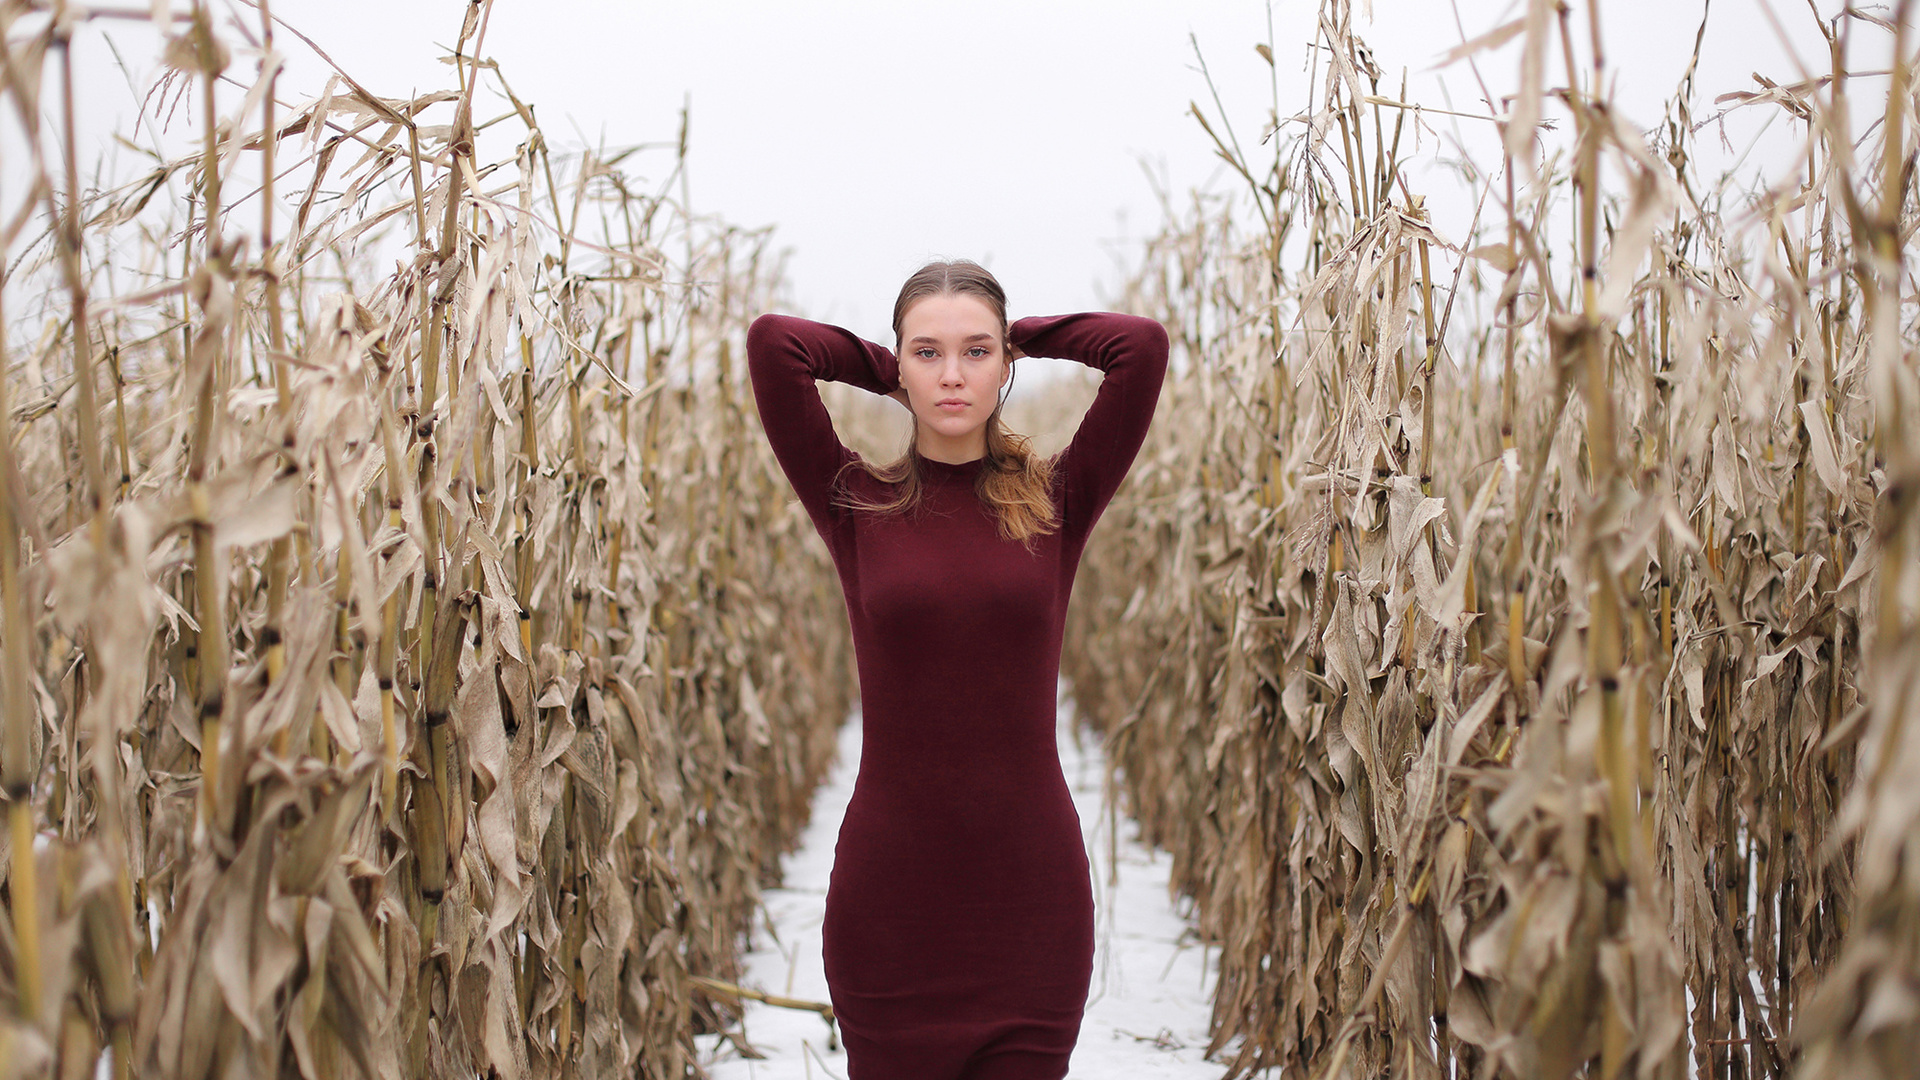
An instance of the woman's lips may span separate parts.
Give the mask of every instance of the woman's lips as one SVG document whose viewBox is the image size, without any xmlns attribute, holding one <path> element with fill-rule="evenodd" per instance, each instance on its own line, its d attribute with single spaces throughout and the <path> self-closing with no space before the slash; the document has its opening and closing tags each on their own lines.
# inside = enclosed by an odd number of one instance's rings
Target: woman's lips
<svg viewBox="0 0 1920 1080">
<path fill-rule="evenodd" d="M 945 401 L 938 403 L 938 407 L 944 410 L 955 411 L 959 411 L 968 407 L 967 403 L 958 401 Z"/>
</svg>

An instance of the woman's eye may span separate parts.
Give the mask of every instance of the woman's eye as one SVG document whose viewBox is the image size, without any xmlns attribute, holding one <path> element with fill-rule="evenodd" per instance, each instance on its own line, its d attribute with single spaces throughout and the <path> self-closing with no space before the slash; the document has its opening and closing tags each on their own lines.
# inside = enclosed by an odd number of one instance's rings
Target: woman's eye
<svg viewBox="0 0 1920 1080">
<path fill-rule="evenodd" d="M 930 348 L 922 348 L 916 352 L 916 355 L 924 359 L 929 359 L 934 358 L 934 351 Z"/>
<path fill-rule="evenodd" d="M 986 356 L 988 351 L 983 347 L 977 346 L 970 350 L 970 354 L 979 357 Z"/>
</svg>

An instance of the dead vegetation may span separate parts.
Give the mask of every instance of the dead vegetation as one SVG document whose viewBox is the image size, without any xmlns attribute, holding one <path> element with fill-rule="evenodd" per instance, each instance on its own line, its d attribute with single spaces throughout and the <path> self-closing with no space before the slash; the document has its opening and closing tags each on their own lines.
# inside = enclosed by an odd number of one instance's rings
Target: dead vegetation
<svg viewBox="0 0 1920 1080">
<path fill-rule="evenodd" d="M 122 187 L 83 188 L 66 101 L 74 20 L 146 14 L 0 0 L 0 110 L 26 134 L 36 184 L 0 228 L 10 299 L 0 392 L 0 773 L 10 828 L 0 842 L 0 1077 L 89 1074 L 106 1049 L 118 1076 L 688 1076 L 694 1035 L 727 1019 L 689 976 L 730 981 L 757 891 L 800 826 L 854 688 L 833 574 L 754 427 L 735 350 L 746 321 L 780 300 L 766 239 L 690 212 L 680 171 L 643 183 L 632 150 L 559 155 L 483 52 L 489 0 L 469 4 L 446 90 L 386 100 L 342 71 L 315 102 L 279 103 L 273 81 L 287 34 L 260 5 L 229 25 L 199 3 L 168 15 L 168 107 L 193 115 L 202 146 Z M 1156 240 L 1123 300 L 1169 325 L 1181 357 L 1149 444 L 1086 557 L 1063 667 L 1107 737 L 1128 808 L 1163 847 L 1219 964 L 1214 1043 L 1235 1076 L 1271 1066 L 1300 1077 L 1906 1077 L 1920 1049 L 1920 452 L 1912 271 L 1913 64 L 1870 84 L 1833 69 L 1721 105 L 1786 110 L 1805 146 L 1790 183 L 1750 201 L 1691 166 L 1696 118 L 1679 95 L 1650 140 L 1596 95 L 1605 73 L 1572 63 L 1587 13 L 1538 0 L 1481 42 L 1522 40 L 1524 91 L 1498 119 L 1515 160 L 1476 174 L 1484 215 L 1436 224 L 1401 174 L 1409 114 L 1352 37 L 1346 2 L 1323 5 L 1312 106 L 1250 156 L 1213 121 L 1252 201 L 1205 204 Z M 1533 162 L 1530 135 L 1549 95 L 1572 117 L 1572 150 Z M 1908 3 L 1889 19 L 1857 12 L 1825 24 L 1832 37 L 1882 32 L 1911 58 Z M 870 427 L 847 441 L 883 457 L 898 447 Z"/>
<path fill-rule="evenodd" d="M 0 105 L 32 150 L 35 182 L 0 235 L 10 301 L 0 394 L 0 523 L 5 713 L 0 766 L 11 829 L 0 843 L 0 1077 L 87 1076 L 108 1047 L 115 1076 L 673 1076 L 694 1074 L 691 1036 L 726 1019 L 687 976 L 732 979 L 760 884 L 799 829 L 854 691 L 831 569 L 754 427 L 735 343 L 781 285 L 765 238 L 692 213 L 684 198 L 685 131 L 648 183 L 628 151 L 557 154 L 484 51 L 491 0 L 467 4 L 446 88 L 408 100 L 382 98 L 344 71 L 297 108 L 277 100 L 275 78 L 292 36 L 267 6 L 153 5 L 158 14 L 9 0 L 0 4 Z M 75 83 L 112 74 L 76 70 L 66 43 L 83 19 L 159 18 L 171 70 L 156 100 L 193 120 L 198 150 L 107 191 L 81 185 L 70 99 Z"/>
<path fill-rule="evenodd" d="M 1803 152 L 1781 186 L 1749 198 L 1692 167 L 1695 125 L 1685 86 L 1649 139 L 1599 95 L 1610 73 L 1573 61 L 1593 11 L 1536 0 L 1473 47 L 1520 39 L 1522 92 L 1499 118 L 1508 160 L 1471 176 L 1485 216 L 1436 226 L 1402 175 L 1410 116 L 1352 33 L 1350 4 L 1327 0 L 1313 47 L 1314 98 L 1251 158 L 1217 117 L 1206 125 L 1246 189 L 1167 228 L 1122 299 L 1171 327 L 1179 359 L 1151 439 L 1086 558 L 1063 666 L 1085 711 L 1105 729 L 1127 807 L 1175 860 L 1175 879 L 1218 958 L 1213 1043 L 1234 1076 L 1269 1067 L 1294 1077 L 1900 1077 L 1920 1058 L 1920 881 L 1920 407 L 1911 252 L 1914 88 L 1910 10 L 1823 20 L 1836 70 L 1719 104 L 1785 110 Z M 1847 35 L 1891 36 L 1893 75 L 1852 81 L 1837 67 Z M 1548 95 L 1571 117 L 1570 151 L 1541 161 L 1531 137 Z M 1858 142 L 1850 115 L 1877 118 Z"/>
</svg>

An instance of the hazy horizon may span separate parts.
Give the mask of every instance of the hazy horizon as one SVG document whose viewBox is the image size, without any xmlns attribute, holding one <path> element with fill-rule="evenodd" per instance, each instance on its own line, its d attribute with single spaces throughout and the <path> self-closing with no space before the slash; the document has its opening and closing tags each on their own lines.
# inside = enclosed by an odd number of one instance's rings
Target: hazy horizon
<svg viewBox="0 0 1920 1080">
<path fill-rule="evenodd" d="M 964 256 L 982 261 L 1004 280 L 1015 316 L 1097 308 L 1164 219 L 1158 186 L 1177 209 L 1196 191 L 1231 192 L 1242 182 L 1226 170 L 1187 105 L 1216 114 L 1194 52 L 1203 53 L 1239 144 L 1254 157 L 1276 92 L 1283 118 L 1304 108 L 1315 4 L 1278 4 L 1271 9 L 1276 63 L 1270 68 L 1253 47 L 1268 36 L 1269 6 L 1258 2 L 1168 4 L 1071 0 L 1035 5 L 986 0 L 962 9 L 861 2 L 800 6 L 753 2 L 652 9 L 604 0 L 570 0 L 539 5 L 497 3 L 482 46 L 557 145 L 645 146 L 627 167 L 648 184 L 666 176 L 683 105 L 691 104 L 688 189 L 693 207 L 748 229 L 772 226 L 775 248 L 785 250 L 794 309 L 882 340 L 898 283 L 926 258 Z M 456 37 L 465 3 L 394 5 L 362 0 L 279 0 L 271 7 L 377 95 L 399 98 L 453 82 L 442 56 Z M 1465 62 L 1434 68 L 1446 49 L 1518 15 L 1518 4 L 1468 2 L 1453 6 L 1394 2 L 1355 9 L 1355 23 L 1383 72 L 1380 94 L 1397 97 L 1404 66 L 1411 101 L 1467 113 L 1487 111 L 1474 71 Z M 1625 0 L 1600 8 L 1612 94 L 1634 125 L 1651 128 L 1691 53 L 1702 4 Z M 111 136 L 132 129 L 136 97 L 161 72 L 159 34 L 142 22 L 106 19 L 85 24 L 75 36 L 83 154 L 130 156 Z M 1714 5 L 1697 74 L 1695 117 L 1712 116 L 1716 94 L 1755 87 L 1749 73 L 1798 78 L 1759 0 Z M 1427 114 L 1407 127 L 1416 160 L 1408 185 L 1426 194 L 1440 235 L 1462 241 L 1474 200 L 1438 160 L 1464 150 L 1487 169 L 1499 162 L 1490 122 Z M 331 71 L 293 35 L 275 39 L 287 62 L 278 95 L 290 104 L 319 95 Z M 1780 110 L 1740 109 L 1719 122 L 1727 160 L 1736 158 Z M 1476 58 L 1495 97 L 1517 82 L 1517 40 Z M 1805 9 L 1779 16 L 1809 63 L 1825 50 Z M 215 4 L 228 39 L 258 30 L 258 13 L 240 4 Z M 165 117 L 149 120 L 142 135 L 172 140 L 191 124 Z M 236 48 L 232 76 L 251 82 L 259 54 Z M 0 176 L 0 210 L 10 214 L 24 185 Z M 16 127 L 0 122 L 0 148 L 19 145 Z M 485 92 L 481 111 L 505 108 L 504 98 Z M 109 32 L 129 70 L 116 71 Z M 1758 159 L 1777 145 L 1760 135 Z"/>
</svg>

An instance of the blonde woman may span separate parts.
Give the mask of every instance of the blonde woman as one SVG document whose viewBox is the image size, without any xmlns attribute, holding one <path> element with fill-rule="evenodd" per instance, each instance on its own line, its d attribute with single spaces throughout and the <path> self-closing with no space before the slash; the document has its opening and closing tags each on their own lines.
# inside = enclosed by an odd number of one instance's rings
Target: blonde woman
<svg viewBox="0 0 1920 1080">
<path fill-rule="evenodd" d="M 1087 536 L 1126 475 L 1149 428 L 1168 362 L 1168 335 L 1156 321 L 1125 314 L 1087 313 L 1007 321 L 1005 292 L 984 267 L 962 261 L 929 263 L 906 281 L 892 315 L 898 353 L 833 326 L 775 314 L 758 318 L 747 335 L 749 366 L 758 410 L 773 452 L 829 549 L 843 585 L 859 669 L 864 731 L 857 783 L 836 846 L 823 935 L 826 976 L 847 1051 L 850 1080 L 1055 1080 L 1066 1075 L 1092 978 L 1094 916 L 1089 865 L 1055 742 L 1057 677 L 1066 605 Z M 1071 359 L 1101 369 L 1105 379 L 1069 446 L 1051 459 L 1040 458 L 1000 418 L 1015 361 L 1027 355 Z M 913 415 L 906 453 L 885 466 L 868 462 L 839 442 L 814 380 L 846 382 L 899 400 Z"/>
</svg>

